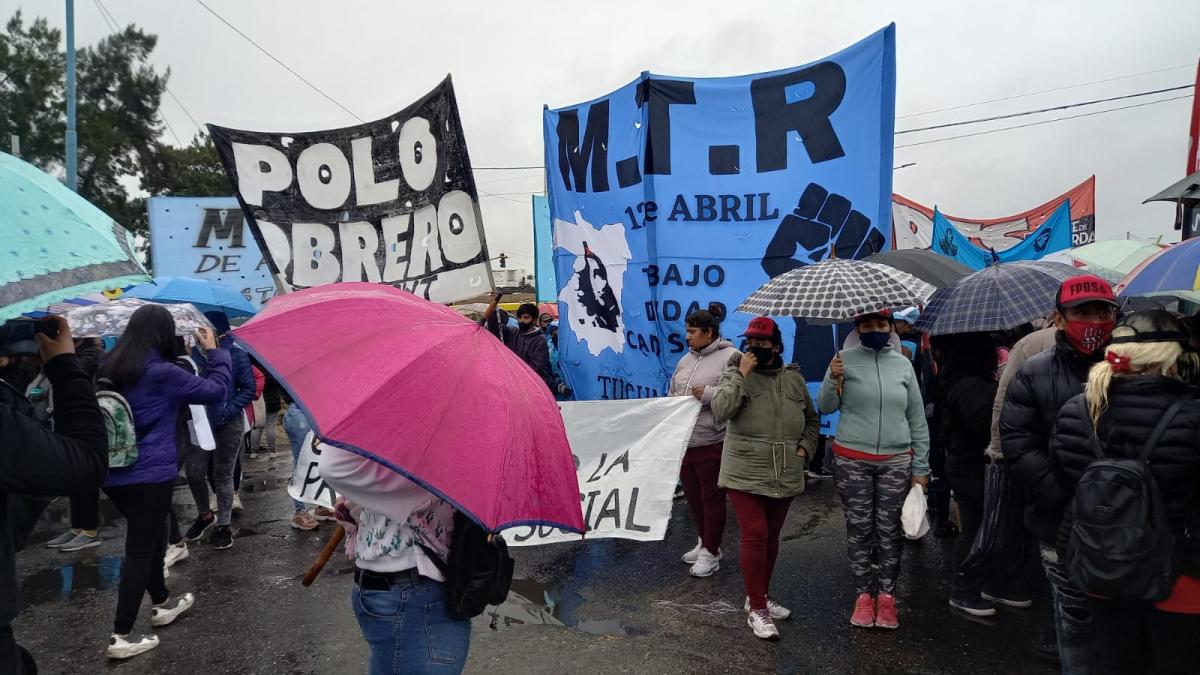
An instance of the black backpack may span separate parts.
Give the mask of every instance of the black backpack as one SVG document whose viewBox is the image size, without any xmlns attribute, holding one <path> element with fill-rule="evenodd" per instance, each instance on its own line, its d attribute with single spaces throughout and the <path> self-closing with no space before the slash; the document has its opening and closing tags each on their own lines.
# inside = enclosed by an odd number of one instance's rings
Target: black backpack
<svg viewBox="0 0 1200 675">
<path fill-rule="evenodd" d="M 1105 455 L 1093 429 L 1091 447 L 1097 458 L 1086 467 L 1075 490 L 1068 512 L 1064 561 L 1073 584 L 1086 593 L 1106 598 L 1136 601 L 1159 601 L 1168 597 L 1179 574 L 1179 557 L 1175 539 L 1169 530 L 1164 502 L 1149 465 L 1149 457 L 1172 419 L 1185 402 L 1181 399 L 1175 402 L 1160 419 L 1137 458 L 1110 458 Z"/>
<path fill-rule="evenodd" d="M 455 511 L 453 530 L 447 561 L 443 561 L 437 554 L 423 544 L 418 543 L 445 578 L 448 597 L 448 612 L 453 618 L 468 619 L 480 615 L 488 605 L 499 605 L 507 599 L 514 571 L 514 562 L 508 553 L 506 542 L 501 535 L 490 533 L 461 512 Z"/>
</svg>

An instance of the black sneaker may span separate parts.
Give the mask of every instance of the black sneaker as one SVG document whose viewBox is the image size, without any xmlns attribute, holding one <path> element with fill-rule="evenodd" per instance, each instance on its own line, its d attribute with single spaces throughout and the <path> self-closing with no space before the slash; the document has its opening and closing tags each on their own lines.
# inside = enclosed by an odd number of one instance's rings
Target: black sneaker
<svg viewBox="0 0 1200 675">
<path fill-rule="evenodd" d="M 215 515 L 211 512 L 200 515 L 194 522 L 184 535 L 184 539 L 189 542 L 195 542 L 200 540 L 208 533 L 215 523 Z"/>
<path fill-rule="evenodd" d="M 233 539 L 230 527 L 228 525 L 224 526 L 217 526 L 211 536 L 209 541 L 215 549 L 221 550 L 231 548 L 233 544 Z"/>
<path fill-rule="evenodd" d="M 1036 637 L 1026 643 L 1031 652 L 1038 657 L 1048 662 L 1059 663 L 1060 659 L 1056 639 L 1053 632 Z"/>
<path fill-rule="evenodd" d="M 977 596 L 972 598 L 957 598 L 951 597 L 949 603 L 951 607 L 974 616 L 992 616 L 996 614 L 996 609 L 993 603 Z"/>
<path fill-rule="evenodd" d="M 989 593 L 985 591 L 981 594 L 982 598 L 997 604 L 1000 604 L 1015 608 L 1028 608 L 1032 606 L 1032 599 L 1017 594 L 1009 593 Z"/>
</svg>

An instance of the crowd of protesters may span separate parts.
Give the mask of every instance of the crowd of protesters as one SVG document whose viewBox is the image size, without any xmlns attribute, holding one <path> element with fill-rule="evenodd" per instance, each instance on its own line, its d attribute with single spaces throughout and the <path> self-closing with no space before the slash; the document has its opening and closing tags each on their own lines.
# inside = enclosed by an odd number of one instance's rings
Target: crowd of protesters
<svg viewBox="0 0 1200 675">
<path fill-rule="evenodd" d="M 692 577 L 707 578 L 719 573 L 727 543 L 727 505 L 733 508 L 747 624 L 756 637 L 775 640 L 792 611 L 771 599 L 771 586 L 785 520 L 807 481 L 832 475 L 845 516 L 848 576 L 854 583 L 846 620 L 858 628 L 898 629 L 901 611 L 896 596 L 905 541 L 901 529 L 901 509 L 911 490 L 926 491 L 938 535 L 955 537 L 948 604 L 956 612 L 985 617 L 1004 607 L 1028 609 L 1038 593 L 1038 563 L 1049 584 L 1051 642 L 1040 651 L 1060 661 L 1064 673 L 1193 672 L 1200 655 L 1200 538 L 1200 389 L 1197 321 L 1159 309 L 1122 314 L 1110 285 L 1095 276 L 1064 281 L 1043 329 L 927 337 L 915 331 L 919 308 L 903 308 L 860 315 L 811 396 L 805 375 L 786 357 L 781 330 L 770 317 L 753 318 L 736 348 L 722 333 L 723 307 L 715 305 L 685 317 L 687 348 L 671 378 L 669 395 L 695 397 L 702 407 L 682 461 L 681 482 L 696 533 L 696 546 L 681 556 Z M 216 332 L 200 330 L 188 352 L 165 308 L 152 304 L 136 311 L 119 341 L 105 354 L 95 341 L 72 342 L 64 321 L 58 339 L 0 353 L 4 423 L 50 448 L 46 466 L 17 466 L 0 444 L 0 491 L 11 492 L 15 477 L 41 484 L 40 493 L 70 495 L 71 528 L 46 544 L 66 553 L 100 545 L 97 503 L 101 490 L 126 520 L 125 552 L 108 655 L 121 660 L 156 647 L 158 637 L 132 633 L 143 596 L 151 596 L 150 625 L 167 626 L 196 603 L 194 594 L 168 591 L 169 566 L 187 557 L 187 544 L 205 541 L 220 551 L 233 546 L 231 522 L 242 455 L 249 449 L 274 450 L 274 425 L 281 422 L 295 461 L 312 437 L 307 415 L 285 393 L 270 387 L 232 336 L 225 315 L 209 313 Z M 391 471 L 351 453 L 329 449 L 321 464 L 326 481 L 355 498 L 347 515 L 356 566 L 353 608 L 371 652 L 372 673 L 396 669 L 398 642 L 433 642 L 461 669 L 470 642 L 470 621 L 427 613 L 419 625 L 401 621 L 405 606 L 432 605 L 447 580 L 429 551 L 446 551 L 454 508 Z M 985 481 L 990 466 L 1001 467 L 1015 484 L 1029 544 L 1016 574 L 1003 575 L 966 564 L 989 517 Z M 1079 506 L 1099 489 L 1132 490 L 1140 485 L 1158 528 L 1146 536 L 1163 547 L 1157 561 L 1115 565 L 1119 545 L 1090 529 L 1102 515 Z M 487 327 L 532 369 L 556 397 L 570 394 L 557 371 L 555 320 L 527 303 L 510 319 L 496 312 Z M 137 436 L 137 461 L 109 470 L 101 486 L 95 465 L 96 388 L 118 394 L 127 404 Z M 0 570 L 0 666 L 30 663 L 6 625 L 15 613 L 12 570 Z M 182 470 L 199 516 L 183 533 L 171 494 Z M 291 526 L 309 531 L 336 514 L 295 501 Z M 821 414 L 840 414 L 835 428 L 821 436 Z M 76 463 L 54 478 L 55 463 Z M 1097 461 L 1117 467 L 1102 475 Z"/>
</svg>

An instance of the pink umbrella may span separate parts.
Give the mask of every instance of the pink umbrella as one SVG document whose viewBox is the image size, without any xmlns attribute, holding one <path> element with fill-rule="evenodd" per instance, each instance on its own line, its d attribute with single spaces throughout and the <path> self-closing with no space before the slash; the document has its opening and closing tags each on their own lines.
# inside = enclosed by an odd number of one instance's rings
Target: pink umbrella
<svg viewBox="0 0 1200 675">
<path fill-rule="evenodd" d="M 321 440 L 379 462 L 449 501 L 492 533 L 511 526 L 544 524 L 582 533 L 584 527 L 574 461 L 555 399 L 535 372 L 485 329 L 449 309 L 390 286 L 366 283 L 341 283 L 317 287 L 273 298 L 262 312 L 234 332 L 241 344 L 266 366 L 302 408 Z"/>
</svg>

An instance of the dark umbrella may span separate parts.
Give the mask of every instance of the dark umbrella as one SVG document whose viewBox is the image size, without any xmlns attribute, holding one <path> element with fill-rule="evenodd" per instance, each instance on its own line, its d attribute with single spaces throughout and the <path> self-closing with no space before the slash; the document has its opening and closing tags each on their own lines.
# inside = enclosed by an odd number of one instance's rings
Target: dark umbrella
<svg viewBox="0 0 1200 675">
<path fill-rule="evenodd" d="M 974 273 L 934 293 L 914 327 L 920 331 L 935 335 L 1008 330 L 1050 313 L 1054 308 L 1055 297 L 1062 282 L 1081 273 L 1071 265 L 1038 261 L 1026 261 L 996 264 Z"/>
<path fill-rule="evenodd" d="M 883 264 L 908 273 L 938 288 L 943 288 L 972 273 L 972 269 L 955 260 L 924 249 L 905 249 L 881 252 L 868 257 L 864 260 Z"/>
</svg>

